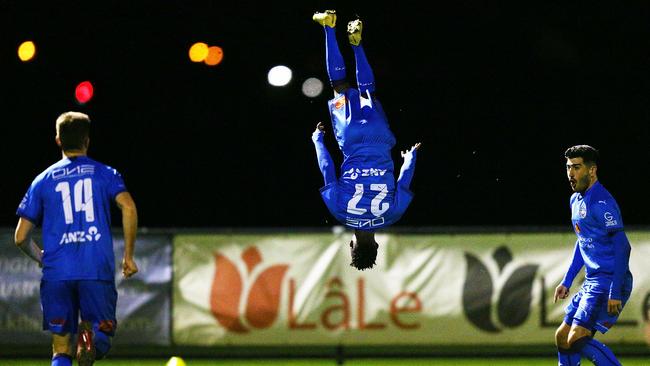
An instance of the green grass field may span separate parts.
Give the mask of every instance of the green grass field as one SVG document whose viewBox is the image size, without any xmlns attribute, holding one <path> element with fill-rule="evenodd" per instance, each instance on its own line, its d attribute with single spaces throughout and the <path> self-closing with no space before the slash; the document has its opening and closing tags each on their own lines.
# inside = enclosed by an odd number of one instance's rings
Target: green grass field
<svg viewBox="0 0 650 366">
<path fill-rule="evenodd" d="M 476 358 L 472 359 L 456 358 L 429 358 L 425 359 L 353 359 L 345 361 L 344 365 L 353 366 L 416 366 L 425 365 L 448 366 L 549 366 L 557 364 L 557 358 Z M 332 366 L 337 364 L 333 359 L 284 359 L 262 360 L 255 359 L 249 360 L 196 359 L 185 359 L 186 366 L 255 366 L 262 365 L 285 366 Z M 112 360 L 105 360 L 96 362 L 96 366 L 164 366 L 168 359 L 116 359 Z M 0 363 L 4 366 L 47 366 L 51 364 L 48 360 L 24 359 L 4 360 L 0 359 Z M 620 358 L 621 363 L 626 366 L 650 366 L 650 358 Z M 584 366 L 592 364 L 586 361 Z"/>
</svg>

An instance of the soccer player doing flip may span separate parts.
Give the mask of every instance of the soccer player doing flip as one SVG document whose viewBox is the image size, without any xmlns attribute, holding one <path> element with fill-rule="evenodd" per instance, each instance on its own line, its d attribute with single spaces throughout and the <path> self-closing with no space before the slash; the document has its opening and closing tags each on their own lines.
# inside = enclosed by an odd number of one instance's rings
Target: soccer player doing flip
<svg viewBox="0 0 650 366">
<path fill-rule="evenodd" d="M 570 147 L 565 153 L 567 174 L 571 187 L 574 192 L 570 200 L 572 223 L 577 239 L 571 264 L 564 278 L 555 290 L 554 301 L 567 298 L 574 279 L 583 266 L 585 267 L 585 280 L 566 308 L 566 316 L 556 332 L 559 366 L 580 366 L 581 356 L 599 366 L 621 365 L 609 348 L 593 338 L 597 331 L 604 334 L 614 325 L 630 295 L 632 288 L 632 275 L 629 269 L 630 245 L 623 229 L 623 222 L 619 208 L 614 198 L 598 181 L 597 170 L 599 154 L 597 150 L 587 144 Z"/>
<path fill-rule="evenodd" d="M 350 22 L 347 29 L 348 37 L 355 56 L 357 88 L 352 88 L 346 78 L 345 64 L 337 43 L 335 30 L 337 14 L 334 10 L 313 14 L 313 20 L 323 26 L 325 34 L 327 72 L 334 91 L 334 97 L 328 103 L 334 136 L 343 155 L 341 173 L 338 177 L 331 157 L 324 144 L 325 126 L 319 122 L 312 136 L 319 165 L 325 184 L 319 191 L 328 209 L 335 218 L 346 226 L 355 230 L 354 238 L 350 243 L 352 258 L 351 265 L 361 270 L 371 268 L 375 263 L 378 245 L 373 237 L 376 230 L 393 224 L 403 215 L 413 197 L 409 187 L 413 176 L 419 142 L 401 153 L 404 160 L 399 177 L 395 182 L 391 150 L 396 142 L 382 107 L 375 95 L 375 79 L 361 43 L 362 23 L 359 19 Z"/>
</svg>

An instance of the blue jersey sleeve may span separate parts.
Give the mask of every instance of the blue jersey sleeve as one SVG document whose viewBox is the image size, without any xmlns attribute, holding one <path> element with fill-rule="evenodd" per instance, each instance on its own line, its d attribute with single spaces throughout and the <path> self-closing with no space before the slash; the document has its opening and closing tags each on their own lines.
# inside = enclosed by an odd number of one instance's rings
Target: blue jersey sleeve
<svg viewBox="0 0 650 366">
<path fill-rule="evenodd" d="M 597 222 L 600 225 L 608 232 L 615 232 L 623 229 L 623 222 L 618 205 L 611 197 L 607 199 L 597 199 L 591 206 L 591 210 L 593 217 Z"/>
<path fill-rule="evenodd" d="M 125 184 L 121 175 L 117 170 L 110 167 L 106 167 L 108 175 L 108 192 L 113 201 L 119 193 L 127 191 Z"/>
<path fill-rule="evenodd" d="M 629 266 L 629 260 L 631 249 L 628 239 L 623 231 L 618 231 L 610 234 L 611 240 L 614 247 L 615 263 L 613 278 L 610 289 L 610 299 L 621 300 L 621 290 L 624 277 L 628 270 Z"/>
<path fill-rule="evenodd" d="M 328 185 L 336 181 L 336 175 L 333 161 L 326 147 L 323 142 L 324 132 L 317 130 L 312 134 L 312 140 L 314 144 L 317 156 L 319 167 L 323 176 L 325 185 Z"/>
<path fill-rule="evenodd" d="M 571 264 L 561 283 L 564 287 L 570 288 L 576 276 L 582 268 L 584 264 L 584 260 L 581 254 L 578 241 L 576 242 L 572 260 Z"/>
<path fill-rule="evenodd" d="M 396 193 L 395 206 L 394 214 L 396 215 L 396 220 L 402 216 L 410 204 L 413 198 L 413 194 L 408 188 L 401 185 L 397 185 Z"/>
<path fill-rule="evenodd" d="M 19 205 L 16 214 L 21 217 L 25 218 L 37 225 L 41 223 L 43 211 L 43 203 L 41 191 L 42 181 L 39 175 L 32 183 Z"/>
<path fill-rule="evenodd" d="M 338 184 L 335 180 L 335 182 L 328 184 L 320 189 L 320 193 L 323 200 L 331 214 L 339 221 L 344 222 L 345 218 L 339 214 L 339 209 L 337 204 L 338 188 Z"/>
</svg>

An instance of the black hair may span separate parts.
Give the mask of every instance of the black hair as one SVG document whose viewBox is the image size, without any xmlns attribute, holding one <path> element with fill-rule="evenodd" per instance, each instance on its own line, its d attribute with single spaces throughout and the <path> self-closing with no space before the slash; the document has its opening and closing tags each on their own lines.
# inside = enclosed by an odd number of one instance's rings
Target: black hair
<svg viewBox="0 0 650 366">
<path fill-rule="evenodd" d="M 375 263 L 377 255 L 378 244 L 374 240 L 371 242 L 359 242 L 358 239 L 355 246 L 351 241 L 351 246 L 352 262 L 349 264 L 359 270 L 363 270 L 372 268 Z"/>
<path fill-rule="evenodd" d="M 571 147 L 566 150 L 564 156 L 568 159 L 578 158 L 582 158 L 584 163 L 592 165 L 598 165 L 599 159 L 599 151 L 591 146 L 587 145 L 577 145 Z"/>
</svg>

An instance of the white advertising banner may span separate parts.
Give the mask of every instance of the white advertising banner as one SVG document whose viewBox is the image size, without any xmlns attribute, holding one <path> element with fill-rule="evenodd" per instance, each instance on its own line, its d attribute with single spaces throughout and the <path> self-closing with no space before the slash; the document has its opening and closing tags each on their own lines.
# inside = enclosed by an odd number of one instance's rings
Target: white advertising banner
<svg viewBox="0 0 650 366">
<path fill-rule="evenodd" d="M 174 240 L 173 340 L 175 344 L 203 346 L 216 345 L 392 345 L 553 344 L 554 330 L 562 320 L 568 299 L 554 305 L 553 292 L 570 263 L 576 236 L 568 232 L 561 234 L 376 235 L 380 245 L 376 267 L 370 270 L 359 271 L 349 266 L 350 258 L 349 243 L 351 234 L 177 235 Z M 602 339 L 610 343 L 641 343 L 646 341 L 646 327 L 650 306 L 650 232 L 627 233 L 633 246 L 630 265 L 635 281 L 633 293 L 616 326 Z M 571 289 L 573 295 L 583 280 L 580 274 Z"/>
</svg>

